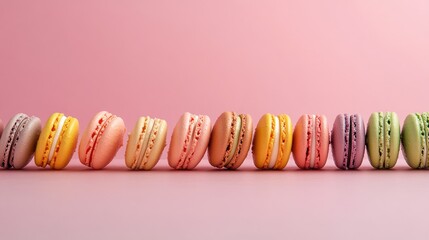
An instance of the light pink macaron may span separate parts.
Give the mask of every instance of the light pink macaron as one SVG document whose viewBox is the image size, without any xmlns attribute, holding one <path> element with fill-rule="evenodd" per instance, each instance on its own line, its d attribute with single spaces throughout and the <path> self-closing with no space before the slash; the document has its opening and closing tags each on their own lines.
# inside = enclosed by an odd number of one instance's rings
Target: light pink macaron
<svg viewBox="0 0 429 240">
<path fill-rule="evenodd" d="M 79 147 L 79 158 L 82 164 L 83 164 L 94 169 L 101 169 L 108 165 L 113 159 L 119 149 L 123 144 L 123 138 L 126 131 L 124 122 L 121 118 L 106 111 L 102 111 L 95 115 L 88 125 L 82 136 Z"/>
<path fill-rule="evenodd" d="M 195 115 L 187 112 L 181 116 L 173 131 L 168 154 L 168 162 L 170 166 L 175 169 L 192 169 L 197 166 L 203 157 L 207 149 L 210 137 L 211 127 L 210 118 L 205 115 Z"/>
</svg>

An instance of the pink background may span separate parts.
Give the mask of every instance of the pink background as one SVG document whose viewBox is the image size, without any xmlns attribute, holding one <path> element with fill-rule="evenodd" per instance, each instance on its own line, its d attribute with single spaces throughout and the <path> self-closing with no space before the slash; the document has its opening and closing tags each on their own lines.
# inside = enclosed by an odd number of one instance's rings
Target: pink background
<svg viewBox="0 0 429 240">
<path fill-rule="evenodd" d="M 39 116 L 44 123 L 52 112 L 59 111 L 77 117 L 83 130 L 92 116 L 100 110 L 107 110 L 123 117 L 129 131 L 139 116 L 146 115 L 167 119 L 169 132 L 184 111 L 209 115 L 213 121 L 224 111 L 230 110 L 252 114 L 255 124 L 265 112 L 289 114 L 294 122 L 304 113 L 319 113 L 327 115 L 331 125 L 338 112 L 361 113 L 366 120 L 373 111 L 396 111 L 402 121 L 409 112 L 428 111 L 429 63 L 429 1 L 250 1 L 53 1 L 0 1 L 0 77 L 3 91 L 0 95 L 0 116 L 5 122 L 18 111 Z M 163 158 L 157 170 L 150 173 L 123 172 L 123 148 L 111 167 L 103 172 L 86 173 L 73 159 L 71 170 L 60 172 L 35 171 L 33 162 L 28 172 L 1 172 L 0 177 L 3 187 L 0 221 L 7 236 L 69 237 L 138 235 L 156 238 L 176 236 L 190 238 L 249 237 L 323 237 L 372 238 L 376 236 L 416 237 L 426 229 L 427 195 L 422 196 L 429 183 L 424 172 L 407 172 L 401 155 L 399 170 L 389 172 L 367 171 L 341 173 L 332 169 L 332 159 L 326 171 L 306 173 L 296 171 L 291 158 L 289 173 L 255 173 L 250 156 L 243 171 L 222 173 L 210 170 L 205 161 L 200 171 L 180 173 L 169 171 Z M 29 227 L 28 231 L 21 230 L 21 226 Z"/>
</svg>

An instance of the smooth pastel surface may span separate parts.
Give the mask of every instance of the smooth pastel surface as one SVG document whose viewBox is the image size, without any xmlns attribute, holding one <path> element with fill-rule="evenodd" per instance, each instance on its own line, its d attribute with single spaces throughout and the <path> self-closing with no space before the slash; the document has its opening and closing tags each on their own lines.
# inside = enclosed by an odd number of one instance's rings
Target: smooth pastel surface
<svg viewBox="0 0 429 240">
<path fill-rule="evenodd" d="M 375 168 L 380 169 L 388 169 L 393 168 L 396 164 L 398 157 L 400 149 L 400 125 L 398 117 L 395 112 L 374 112 L 370 117 L 368 121 L 366 137 L 366 141 L 367 151 L 370 161 L 371 165 Z"/>
<path fill-rule="evenodd" d="M 36 147 L 37 141 L 41 131 L 41 122 L 39 118 L 21 113 L 19 113 L 9 120 L 0 139 L 0 160 L 3 167 L 8 168 L 22 169 L 32 160 Z"/>
<path fill-rule="evenodd" d="M 101 169 L 108 165 L 113 159 L 119 149 L 123 144 L 123 139 L 126 129 L 122 118 L 105 111 L 101 111 L 95 115 L 89 123 L 81 138 L 79 146 L 79 158 L 82 164 L 86 165 L 94 169 Z M 96 138 L 93 134 L 97 134 Z"/>
<path fill-rule="evenodd" d="M 293 134 L 293 144 L 292 149 L 294 160 L 297 166 L 302 169 L 319 169 L 323 168 L 327 160 L 329 149 L 329 129 L 326 116 L 322 115 L 311 115 L 305 114 L 301 116 L 296 125 Z"/>
<path fill-rule="evenodd" d="M 365 152 L 365 126 L 362 117 L 358 114 L 339 114 L 336 118 L 333 125 L 331 137 L 332 156 L 335 164 L 338 168 L 343 169 L 355 169 L 359 168 L 362 163 Z"/>
<path fill-rule="evenodd" d="M 205 115 L 196 115 L 186 112 L 179 119 L 173 131 L 168 152 L 168 162 L 171 167 L 177 169 L 192 169 L 197 166 L 205 154 L 209 143 L 211 130 L 211 122 L 209 117 Z"/>
<path fill-rule="evenodd" d="M 424 230 L 427 222 L 414 220 L 426 218 L 429 208 L 424 190 L 429 184 L 428 171 L 412 171 L 402 158 L 394 169 L 387 171 L 376 171 L 370 166 L 367 157 L 358 171 L 342 171 L 337 169 L 331 157 L 324 168 L 319 171 L 304 171 L 289 163 L 284 171 L 257 171 L 250 156 L 237 171 L 224 171 L 213 168 L 205 157 L 195 170 L 183 172 L 171 169 L 165 159 L 161 159 L 152 171 L 143 172 L 129 171 L 122 158 L 113 162 L 101 171 L 90 171 L 75 158 L 63 171 L 45 171 L 30 164 L 21 171 L 0 170 L 0 177 L 9 183 L 3 185 L 3 191 L 9 193 L 2 195 L 2 201 L 9 203 L 0 205 L 1 216 L 0 224 L 7 229 L 20 229 L 23 218 L 32 223 L 19 231 L 4 231 L 1 236 L 6 239 L 25 239 L 33 237 L 51 239 L 61 236 L 66 239 L 102 238 L 107 239 L 142 239 L 142 230 L 146 239 L 287 239 L 291 237 L 302 239 L 348 239 L 371 239 L 375 237 L 382 239 L 426 239 L 426 235 L 418 231 L 409 231 L 409 226 Z M 46 222 L 38 221 L 42 218 L 61 223 L 49 231 L 39 231 L 46 227 Z M 317 199 L 317 207 L 308 208 L 308 202 L 302 199 Z M 310 219 L 315 223 L 311 231 L 303 231 L 302 227 L 307 225 Z M 350 232 L 350 226 L 358 226 L 363 231 Z M 76 218 L 82 226 L 92 226 L 89 228 L 76 228 Z M 213 228 L 222 222 L 222 231 Z M 33 203 L 49 203 L 36 207 Z"/>
<path fill-rule="evenodd" d="M 60 113 L 53 113 L 46 123 L 39 137 L 35 154 L 35 164 L 41 167 L 45 167 L 48 165 L 53 169 L 61 169 L 67 166 L 71 159 L 76 149 L 78 139 L 79 123 L 77 119 L 72 117 L 67 117 Z M 58 126 L 61 118 L 65 120 L 61 128 Z M 57 138 L 56 143 L 54 140 L 56 136 Z"/>
<path fill-rule="evenodd" d="M 267 113 L 262 116 L 258 122 L 255 132 L 252 148 L 253 161 L 255 166 L 260 169 L 283 169 L 288 163 L 293 142 L 292 141 L 293 127 L 289 116 L 285 114 L 281 114 L 277 116 Z"/>
<path fill-rule="evenodd" d="M 231 112 L 224 112 L 219 116 L 214 125 L 211 134 L 208 150 L 208 158 L 211 165 L 220 168 L 236 169 L 241 166 L 241 165 L 247 156 L 252 142 L 253 132 L 253 124 L 251 116 L 247 114 L 239 114 Z"/>
<path fill-rule="evenodd" d="M 166 121 L 161 119 L 153 119 L 149 117 L 140 117 L 137 121 L 133 130 L 130 134 L 127 143 L 125 155 L 125 163 L 128 168 L 135 170 L 150 170 L 157 164 L 166 145 L 167 125 Z"/>
<path fill-rule="evenodd" d="M 406 118 L 403 125 L 402 129 L 401 136 L 403 151 L 403 155 L 408 165 L 412 168 L 428 168 L 428 158 L 429 150 L 428 152 L 429 128 L 429 116 L 426 112 L 424 113 L 417 113 L 409 114 Z"/>
</svg>

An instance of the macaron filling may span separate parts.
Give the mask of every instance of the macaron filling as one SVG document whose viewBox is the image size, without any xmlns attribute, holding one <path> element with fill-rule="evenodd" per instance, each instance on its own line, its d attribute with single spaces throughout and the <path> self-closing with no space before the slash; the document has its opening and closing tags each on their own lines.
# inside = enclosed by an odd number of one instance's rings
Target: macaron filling
<svg viewBox="0 0 429 240">
<path fill-rule="evenodd" d="M 314 115 L 307 115 L 308 120 L 307 125 L 307 144 L 306 153 L 305 168 L 311 168 L 309 169 L 315 168 L 319 168 L 320 157 L 321 139 L 322 129 L 320 116 Z"/>
<path fill-rule="evenodd" d="M 345 125 L 344 136 L 344 147 L 343 151 L 344 155 L 343 160 L 343 166 L 344 168 L 348 168 L 350 163 L 350 157 L 349 153 L 350 147 L 349 149 L 350 141 L 350 130 L 351 132 L 350 126 L 351 118 L 346 114 L 344 114 L 344 121 Z"/>
<path fill-rule="evenodd" d="M 277 156 L 276 164 L 275 164 L 274 168 L 282 168 L 282 161 L 284 153 L 284 147 L 286 143 L 286 138 L 287 132 L 286 134 L 287 129 L 286 124 L 286 120 L 284 115 L 280 115 L 278 116 L 279 122 L 280 131 L 279 134 L 279 148 Z"/>
<path fill-rule="evenodd" d="M 98 123 L 94 131 L 92 132 L 90 140 L 87 146 L 85 160 L 85 165 L 90 166 L 91 166 L 91 164 L 92 158 L 97 147 L 98 141 L 104 132 L 107 126 L 111 123 L 115 116 L 109 113 L 105 113 L 98 121 Z"/>
<path fill-rule="evenodd" d="M 381 112 L 379 112 L 378 115 L 379 120 L 378 123 L 379 123 L 378 130 L 378 138 L 379 160 L 379 164 L 378 168 L 382 168 L 384 167 L 385 157 L 385 139 L 384 134 L 385 136 L 384 127 L 384 114 Z"/>
<path fill-rule="evenodd" d="M 20 137 L 20 133 L 22 132 L 26 125 L 30 120 L 31 119 L 27 116 L 25 116 L 19 123 L 19 125 L 16 130 L 15 128 L 14 138 L 10 151 L 8 158 L 8 161 L 7 166 L 9 167 L 13 167 L 14 165 L 14 157 L 17 143 L 18 143 Z"/>
<path fill-rule="evenodd" d="M 274 168 L 275 165 L 277 160 L 277 156 L 279 151 L 280 137 L 280 124 L 279 119 L 277 116 L 273 116 L 274 120 L 274 133 L 273 138 L 274 136 L 274 141 L 272 150 L 270 158 L 268 167 L 270 168 Z"/>
<path fill-rule="evenodd" d="M 233 168 L 235 163 L 236 163 L 238 157 L 242 150 L 242 148 L 246 132 L 246 115 L 242 114 L 240 115 L 239 116 L 241 121 L 240 125 L 241 124 L 238 139 L 237 147 L 235 152 L 236 152 L 232 159 L 226 166 L 228 168 Z"/>
<path fill-rule="evenodd" d="M 16 121 L 14 123 L 10 132 L 6 146 L 1 164 L 1 167 L 5 168 L 9 168 L 13 166 L 12 164 L 13 164 L 10 160 L 11 155 L 13 155 L 15 150 L 16 143 L 15 139 L 16 139 L 19 132 L 20 126 L 23 124 L 24 120 L 28 118 L 24 115 L 20 115 Z"/>
<path fill-rule="evenodd" d="M 158 133 L 161 127 L 161 120 L 159 119 L 155 119 L 154 122 L 154 124 L 150 134 L 149 140 L 147 145 L 146 148 L 141 165 L 140 164 L 140 169 L 144 168 L 146 164 L 147 163 L 153 148 L 155 144 L 155 142 L 158 136 Z"/>
<path fill-rule="evenodd" d="M 48 164 L 50 164 L 53 157 L 56 149 L 57 147 L 58 141 L 64 125 L 65 121 L 66 123 L 67 116 L 66 118 L 63 114 L 59 120 L 58 126 L 55 131 L 55 134 L 53 138 L 52 145 L 51 145 L 48 157 Z"/>
<path fill-rule="evenodd" d="M 143 139 L 141 151 L 140 151 L 137 164 L 136 169 L 140 169 L 144 168 L 145 164 L 146 164 L 149 157 L 155 141 L 160 125 L 160 120 L 158 119 L 149 119 L 148 128 Z"/>
<path fill-rule="evenodd" d="M 385 156 L 384 167 L 386 168 L 390 168 L 390 150 L 391 140 L 390 136 L 391 132 L 391 113 L 386 113 L 385 118 L 384 128 L 385 132 L 385 139 L 384 148 Z"/>
<path fill-rule="evenodd" d="M 240 116 L 234 113 L 233 120 L 231 127 L 231 134 L 228 146 L 225 154 L 226 156 L 226 160 L 224 164 L 224 165 L 228 165 L 230 163 L 237 151 L 237 148 L 239 144 L 240 136 L 240 132 L 242 125 L 242 120 Z"/>
<path fill-rule="evenodd" d="M 311 136 L 310 151 L 310 168 L 313 168 L 315 164 L 316 154 L 316 134 L 317 130 L 316 121 L 316 117 L 315 115 L 311 115 L 311 120 L 310 131 L 312 132 Z"/>
<path fill-rule="evenodd" d="M 203 115 L 197 116 L 199 115 L 191 115 L 190 120 L 190 121 L 187 133 L 183 147 L 180 159 L 176 168 L 179 169 L 187 169 L 189 164 L 193 156 L 202 131 L 202 127 L 204 122 L 205 117 Z"/>
<path fill-rule="evenodd" d="M 142 164 L 144 154 L 146 150 L 148 141 L 149 141 L 149 136 L 152 129 L 155 120 L 148 117 L 145 120 L 140 132 L 135 157 L 134 163 L 132 168 L 135 169 L 139 169 L 141 164 Z"/>
<path fill-rule="evenodd" d="M 349 148 L 349 158 L 348 163 L 347 165 L 349 169 L 351 169 L 355 168 L 356 165 L 355 160 L 356 162 L 357 148 L 357 122 L 358 120 L 357 115 L 353 115 L 351 116 L 350 117 L 350 123 L 351 127 L 350 136 L 350 142 L 351 146 Z"/>
<path fill-rule="evenodd" d="M 199 118 L 197 115 L 193 115 L 193 113 L 190 117 L 189 124 L 186 137 L 185 140 L 179 162 L 178 163 L 177 168 L 183 168 L 184 165 L 189 153 L 189 149 L 191 146 L 193 139 L 194 134 L 195 136 L 195 125 Z"/>
</svg>

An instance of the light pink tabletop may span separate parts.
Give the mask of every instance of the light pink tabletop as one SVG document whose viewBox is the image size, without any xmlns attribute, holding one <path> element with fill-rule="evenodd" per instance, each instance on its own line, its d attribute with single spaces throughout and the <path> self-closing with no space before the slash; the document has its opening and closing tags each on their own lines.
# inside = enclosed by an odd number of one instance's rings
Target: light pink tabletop
<svg viewBox="0 0 429 240">
<path fill-rule="evenodd" d="M 241 169 L 237 171 L 216 170 L 210 167 L 205 159 L 195 171 L 177 171 L 168 169 L 165 159 L 151 172 L 135 172 L 126 170 L 122 159 L 115 159 L 112 165 L 101 171 L 90 170 L 77 164 L 77 159 L 72 160 L 72 165 L 63 171 L 49 171 L 36 169 L 33 164 L 24 171 L 0 171 L 2 184 L 0 224 L 4 230 L 0 235 L 1 239 L 25 238 L 48 239 L 120 239 L 261 239 L 267 237 L 271 239 L 410 239 L 423 239 L 429 207 L 427 189 L 429 182 L 428 172 L 408 170 L 400 158 L 400 166 L 390 171 L 371 170 L 366 159 L 361 171 L 336 171 L 331 158 L 326 169 L 319 171 L 300 171 L 290 162 L 285 171 L 257 171 L 253 166 L 252 159 L 248 158 Z"/>
</svg>

